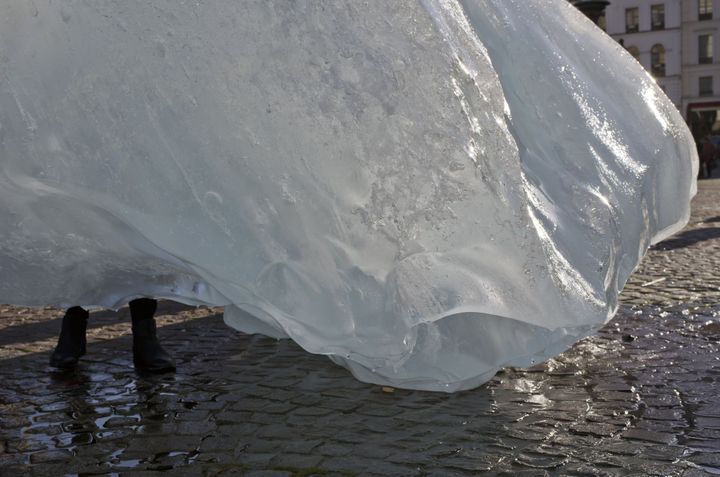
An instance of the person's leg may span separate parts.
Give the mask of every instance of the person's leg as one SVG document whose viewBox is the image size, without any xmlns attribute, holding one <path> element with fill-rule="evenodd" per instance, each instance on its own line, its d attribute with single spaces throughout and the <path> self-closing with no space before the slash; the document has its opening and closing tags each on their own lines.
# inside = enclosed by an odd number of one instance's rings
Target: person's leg
<svg viewBox="0 0 720 477">
<path fill-rule="evenodd" d="M 175 362 L 161 346 L 156 334 L 156 325 L 154 317 L 158 302 L 154 299 L 142 298 L 134 300 L 129 303 L 132 321 L 133 343 L 133 355 L 134 365 L 137 370 L 157 373 L 175 371 Z"/>
<path fill-rule="evenodd" d="M 78 359 L 86 353 L 86 329 L 89 313 L 81 307 L 76 306 L 68 309 L 63 318 L 61 330 L 57 345 L 50 358 L 50 365 L 56 367 L 64 369 L 74 368 L 78 363 Z"/>
</svg>

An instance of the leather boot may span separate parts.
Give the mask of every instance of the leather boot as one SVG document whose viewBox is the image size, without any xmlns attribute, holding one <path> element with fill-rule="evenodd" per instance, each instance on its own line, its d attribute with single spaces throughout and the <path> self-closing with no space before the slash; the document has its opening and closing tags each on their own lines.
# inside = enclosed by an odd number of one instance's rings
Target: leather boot
<svg viewBox="0 0 720 477">
<path fill-rule="evenodd" d="M 142 298 L 134 300 L 129 303 L 131 314 L 133 338 L 133 359 L 136 370 L 153 373 L 174 372 L 176 368 L 174 361 L 161 346 L 156 334 L 156 325 L 154 317 L 158 302 L 154 299 Z"/>
<path fill-rule="evenodd" d="M 78 363 L 78 359 L 86 353 L 86 330 L 89 313 L 82 308 L 77 306 L 68 309 L 63 317 L 61 330 L 57 345 L 50 358 L 50 365 L 62 369 L 70 369 L 76 367 Z"/>
</svg>

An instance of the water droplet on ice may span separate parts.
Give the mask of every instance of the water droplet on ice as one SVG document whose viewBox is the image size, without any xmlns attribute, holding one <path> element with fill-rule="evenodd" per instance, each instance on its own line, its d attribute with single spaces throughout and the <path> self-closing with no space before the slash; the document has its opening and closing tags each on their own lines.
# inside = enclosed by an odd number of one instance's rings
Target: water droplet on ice
<svg viewBox="0 0 720 477">
<path fill-rule="evenodd" d="M 206 191 L 204 199 L 206 203 L 217 204 L 223 204 L 223 199 L 221 195 L 216 192 L 212 191 Z"/>
<path fill-rule="evenodd" d="M 465 169 L 465 165 L 462 163 L 458 161 L 455 161 L 451 162 L 449 167 L 451 172 L 455 172 L 460 171 Z"/>
<path fill-rule="evenodd" d="M 70 13 L 66 7 L 62 7 L 60 13 L 62 19 L 65 23 L 69 22 L 71 18 L 71 14 Z"/>
</svg>

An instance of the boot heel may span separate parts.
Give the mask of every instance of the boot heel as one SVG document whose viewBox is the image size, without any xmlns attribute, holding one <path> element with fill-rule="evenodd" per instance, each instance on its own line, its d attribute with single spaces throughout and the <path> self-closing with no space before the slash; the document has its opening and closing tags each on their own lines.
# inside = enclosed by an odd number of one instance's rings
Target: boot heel
<svg viewBox="0 0 720 477">
<path fill-rule="evenodd" d="M 139 299 L 130 302 L 130 306 L 132 321 L 133 343 L 133 359 L 136 370 L 153 373 L 173 372 L 177 369 L 175 363 L 168 353 L 162 348 L 157 337 L 154 315 L 157 304 L 156 300 L 146 299 Z"/>
<path fill-rule="evenodd" d="M 57 345 L 50 358 L 49 365 L 62 369 L 71 369 L 77 366 L 79 358 L 86 354 L 86 330 L 89 313 L 81 307 L 73 307 L 67 310 L 63 318 L 61 330 Z"/>
</svg>

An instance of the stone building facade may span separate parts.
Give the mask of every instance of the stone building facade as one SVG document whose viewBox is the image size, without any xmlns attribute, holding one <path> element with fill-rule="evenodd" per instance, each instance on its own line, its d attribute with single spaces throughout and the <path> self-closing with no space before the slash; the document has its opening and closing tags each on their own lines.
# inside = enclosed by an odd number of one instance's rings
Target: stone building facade
<svg viewBox="0 0 720 477">
<path fill-rule="evenodd" d="M 653 76 L 686 119 L 697 140 L 710 134 L 720 136 L 720 58 L 718 54 L 720 44 L 720 0 L 612 0 L 605 13 L 604 26 L 608 34 L 621 43 Z"/>
<path fill-rule="evenodd" d="M 683 87 L 682 8 L 680 0 L 613 0 L 607 8 L 605 21 L 607 33 L 622 44 L 656 79 L 658 83 L 677 107 L 681 110 L 683 103 Z"/>
<path fill-rule="evenodd" d="M 720 43 L 720 0 L 682 0 L 683 28 L 683 99 L 682 110 L 697 140 L 707 135 L 720 135 L 720 123 L 718 119 L 720 108 L 720 55 L 718 55 Z"/>
</svg>

